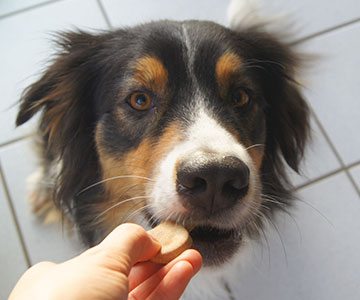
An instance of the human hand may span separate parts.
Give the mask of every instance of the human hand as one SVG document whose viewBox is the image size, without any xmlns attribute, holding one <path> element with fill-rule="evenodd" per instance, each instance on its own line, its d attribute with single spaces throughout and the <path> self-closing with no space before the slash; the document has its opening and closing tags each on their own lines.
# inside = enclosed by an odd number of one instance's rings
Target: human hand
<svg viewBox="0 0 360 300">
<path fill-rule="evenodd" d="M 200 254 L 195 250 L 191 249 L 187 250 L 165 266 L 147 261 L 158 253 L 160 246 L 142 227 L 134 224 L 124 224 L 119 226 L 98 245 L 89 249 L 77 257 L 60 264 L 48 262 L 43 262 L 35 265 L 25 272 L 10 295 L 9 300 L 35 299 L 42 300 L 73 299 L 80 300 L 84 299 L 89 300 L 93 299 L 100 300 L 125 299 L 143 299 L 172 300 L 179 299 L 190 280 L 201 268 L 202 259 Z"/>
</svg>

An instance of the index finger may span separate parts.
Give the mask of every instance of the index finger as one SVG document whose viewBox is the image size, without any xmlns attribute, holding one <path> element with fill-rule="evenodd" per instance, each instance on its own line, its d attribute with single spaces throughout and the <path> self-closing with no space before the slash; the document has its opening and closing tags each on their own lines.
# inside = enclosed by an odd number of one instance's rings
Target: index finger
<svg viewBox="0 0 360 300">
<path fill-rule="evenodd" d="M 165 265 L 149 277 L 147 276 L 150 274 L 141 274 L 141 270 L 136 270 L 134 274 L 134 268 L 141 268 L 144 263 L 135 266 L 131 271 L 129 275 L 130 290 L 131 299 L 147 299 L 152 294 L 154 299 L 178 299 L 182 293 L 191 277 L 195 275 L 200 270 L 202 263 L 202 258 L 199 252 L 193 249 L 188 249 L 181 254 L 176 258 L 166 265 Z M 174 297 L 159 297 L 160 294 L 169 293 L 167 292 L 172 292 Z M 144 281 L 140 283 L 139 278 L 133 276 L 141 276 Z M 177 266 L 181 268 L 174 268 Z M 186 263 L 184 264 L 178 264 L 180 263 Z"/>
</svg>

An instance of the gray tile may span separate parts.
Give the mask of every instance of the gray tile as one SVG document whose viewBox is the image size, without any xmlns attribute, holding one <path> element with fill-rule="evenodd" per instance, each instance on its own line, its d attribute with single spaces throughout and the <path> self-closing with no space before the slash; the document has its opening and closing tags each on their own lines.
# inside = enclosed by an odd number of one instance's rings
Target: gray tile
<svg viewBox="0 0 360 300">
<path fill-rule="evenodd" d="M 360 2 L 357 0 L 334 1 L 320 0 L 315 1 L 311 0 L 272 0 L 274 1 L 259 0 L 259 2 L 265 15 L 285 15 L 288 20 L 294 24 L 290 29 L 295 33 L 296 38 L 302 38 L 352 21 L 360 17 Z"/>
<path fill-rule="evenodd" d="M 35 81 L 39 76 L 39 72 L 44 69 L 44 67 L 54 51 L 53 44 L 49 41 L 52 39 L 51 34 L 56 31 L 62 31 L 72 29 L 76 26 L 85 29 L 90 29 L 94 28 L 105 29 L 106 24 L 97 4 L 96 0 L 81 0 L 77 1 L 65 1 L 55 2 L 51 4 L 10 17 L 0 20 L 0 38 L 2 42 L 0 50 L 0 76 L 2 80 L 0 82 L 1 97 L 0 106 L 0 144 L 19 137 L 29 133 L 33 125 L 27 125 L 15 130 L 14 125 L 17 109 L 14 105 L 18 100 L 24 88 Z"/>
<path fill-rule="evenodd" d="M 0 299 L 7 299 L 11 290 L 12 290 L 15 284 L 22 274 L 27 268 L 27 264 L 16 229 L 7 198 L 4 191 L 1 181 L 0 182 L 0 235 L 1 239 L 0 256 L 0 266 L 1 264 L 0 273 Z"/>
<path fill-rule="evenodd" d="M 114 27 L 134 25 L 143 22 L 162 19 L 172 19 L 176 20 L 191 19 L 201 19 L 210 20 L 225 24 L 226 22 L 226 9 L 231 0 L 225 0 L 221 1 L 215 0 L 199 0 L 195 1 L 189 0 L 174 1 L 162 0 L 153 1 L 131 0 L 124 0 L 120 1 L 114 0 L 102 0 L 103 4 L 111 22 Z"/>
<path fill-rule="evenodd" d="M 341 168 L 340 163 L 331 149 L 329 145 L 314 119 L 311 118 L 312 139 L 307 148 L 304 157 L 300 170 L 302 175 L 298 175 L 298 174 L 290 170 L 291 177 L 292 181 L 295 186 L 299 186 L 313 180 L 321 177 Z"/>
<path fill-rule="evenodd" d="M 251 249 L 252 259 L 245 272 L 238 275 L 237 285 L 231 287 L 240 299 L 252 299 L 263 300 L 274 299 L 285 300 L 289 299 L 296 300 L 308 299 L 313 300 L 325 299 L 329 300 L 344 299 L 354 300 L 360 298 L 358 271 L 360 267 L 360 241 L 357 237 L 360 229 L 360 200 L 344 172 L 301 190 L 300 195 L 302 199 L 291 210 L 292 218 L 285 214 L 279 214 L 275 223 L 277 229 L 270 223 L 266 231 L 267 243 L 263 237 L 263 245 L 254 245 Z"/>
<path fill-rule="evenodd" d="M 36 160 L 31 149 L 31 143 L 27 140 L 2 148 L 0 152 L 0 157 L 11 198 L 12 198 L 16 214 L 19 221 L 20 227 L 23 233 L 24 239 L 30 258 L 32 264 L 40 261 L 47 260 L 58 262 L 65 260 L 79 253 L 83 248 L 75 235 L 68 236 L 65 227 L 64 230 L 60 224 L 55 224 L 46 226 L 33 215 L 30 211 L 27 195 L 26 178 L 36 170 Z"/>
<path fill-rule="evenodd" d="M 360 190 L 360 164 L 350 169 L 350 172 L 359 188 Z"/>
<path fill-rule="evenodd" d="M 303 46 L 304 50 L 310 53 L 315 53 L 322 56 L 311 68 L 311 75 L 309 71 L 307 79 L 309 83 L 309 90 L 307 96 L 315 112 L 328 134 L 335 147 L 346 164 L 350 164 L 356 162 L 360 159 L 360 136 L 357 131 L 360 126 L 360 103 L 357 98 L 360 93 L 360 57 L 358 54 L 360 50 L 360 22 L 356 24 L 319 37 L 307 42 Z"/>
</svg>

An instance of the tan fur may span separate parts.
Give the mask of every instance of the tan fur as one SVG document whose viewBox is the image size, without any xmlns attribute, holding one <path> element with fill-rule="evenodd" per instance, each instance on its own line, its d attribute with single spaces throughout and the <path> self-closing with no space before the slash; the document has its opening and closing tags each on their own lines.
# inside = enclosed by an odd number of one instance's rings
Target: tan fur
<svg viewBox="0 0 360 300">
<path fill-rule="evenodd" d="M 239 71 L 239 70 L 243 64 L 242 60 L 239 56 L 232 52 L 227 52 L 221 56 L 218 60 L 216 64 L 216 77 L 221 97 L 225 97 L 229 87 L 229 85 L 231 82 L 231 78 L 235 73 Z"/>
<path fill-rule="evenodd" d="M 28 195 L 29 203 L 32 213 L 41 219 L 44 225 L 48 225 L 50 224 L 57 223 L 61 224 L 61 221 L 69 230 L 69 234 L 71 231 L 71 222 L 68 217 L 63 214 L 55 204 L 53 200 L 51 187 L 47 186 L 53 184 L 49 178 L 47 179 L 51 182 L 44 183 L 44 178 L 43 169 L 39 168 L 27 178 Z"/>
<path fill-rule="evenodd" d="M 71 93 L 72 84 L 65 81 L 54 89 L 52 92 L 45 97 L 37 101 L 31 106 L 30 110 L 32 110 L 42 106 L 48 103 L 50 108 L 45 112 L 44 119 L 48 123 L 45 129 L 44 134 L 49 134 L 49 145 L 55 145 L 57 144 L 52 142 L 57 139 L 57 135 L 59 135 L 61 131 L 59 127 L 62 121 L 66 116 L 70 108 L 73 103 L 73 99 L 66 96 Z M 56 102 L 56 105 L 51 105 L 51 102 Z"/>
<path fill-rule="evenodd" d="M 249 154 L 251 157 L 254 163 L 255 167 L 257 171 L 261 171 L 260 170 L 262 163 L 264 152 L 264 147 L 262 146 L 258 146 L 260 147 L 253 147 L 248 150 Z"/>
<path fill-rule="evenodd" d="M 135 68 L 134 81 L 139 84 L 148 88 L 148 89 L 160 94 L 165 94 L 166 87 L 168 80 L 168 73 L 162 62 L 155 57 L 146 56 L 139 59 L 136 63 Z"/>
<path fill-rule="evenodd" d="M 252 159 L 255 167 L 258 172 L 260 172 L 260 170 L 262 163 L 264 152 L 264 146 L 262 145 L 257 146 L 253 146 L 254 144 L 253 142 L 247 139 L 245 140 L 241 140 L 237 131 L 233 128 L 229 126 L 225 127 L 236 139 L 240 144 L 244 145 L 244 147 L 249 148 L 247 151 Z"/>
<path fill-rule="evenodd" d="M 120 223 L 135 221 L 130 216 L 135 210 L 140 209 L 146 204 L 146 198 L 150 193 L 152 183 L 151 179 L 156 165 L 172 148 L 177 143 L 181 140 L 180 128 L 175 123 L 170 125 L 156 142 L 151 142 L 150 139 L 144 139 L 136 149 L 127 153 L 120 158 L 109 155 L 101 146 L 100 136 L 101 134 L 101 126 L 99 127 L 96 137 L 98 150 L 103 171 L 103 180 L 120 176 L 130 176 L 127 178 L 122 178 L 111 180 L 104 182 L 106 193 L 106 201 L 97 205 L 96 210 L 101 217 L 98 222 L 105 228 L 110 230 Z M 121 205 L 120 202 L 134 197 L 139 198 L 125 202 Z M 131 216 L 136 217 L 135 213 Z M 131 177 L 133 175 L 139 177 Z"/>
</svg>

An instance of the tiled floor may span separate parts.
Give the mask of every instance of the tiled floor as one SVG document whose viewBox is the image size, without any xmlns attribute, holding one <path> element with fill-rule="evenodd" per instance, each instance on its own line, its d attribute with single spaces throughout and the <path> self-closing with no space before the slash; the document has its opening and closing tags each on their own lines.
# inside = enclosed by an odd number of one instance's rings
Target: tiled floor
<svg viewBox="0 0 360 300">
<path fill-rule="evenodd" d="M 254 262 L 245 278 L 239 278 L 239 285 L 230 287 L 236 299 L 320 299 L 360 299 L 360 100 L 360 2 L 356 0 L 333 1 L 319 0 L 279 0 L 269 1 L 263 0 L 264 7 L 272 12 L 285 11 L 297 21 L 297 37 L 302 40 L 299 46 L 305 51 L 321 55 L 321 59 L 311 67 L 304 78 L 307 84 L 306 94 L 311 104 L 313 115 L 314 142 L 308 153 L 303 177 L 294 175 L 294 181 L 299 187 L 299 193 L 302 199 L 293 210 L 293 217 L 279 216 L 277 224 L 279 233 L 271 227 L 267 243 L 254 252 Z M 30 265 L 42 260 L 61 261 L 81 251 L 75 235 L 69 238 L 59 226 L 43 227 L 30 213 L 26 198 L 25 179 L 35 169 L 36 161 L 31 151 L 30 135 L 33 123 L 15 130 L 14 123 L 16 112 L 15 104 L 24 88 L 38 77 L 52 51 L 50 40 L 52 32 L 76 27 L 91 30 L 130 25 L 146 20 L 162 18 L 186 19 L 190 18 L 209 19 L 226 24 L 226 10 L 229 0 L 153 0 L 70 0 L 56 1 L 34 0 L 1 0 L 0 5 L 0 94 L 0 235 L 0 299 L 5 299 L 22 272 Z"/>
</svg>

